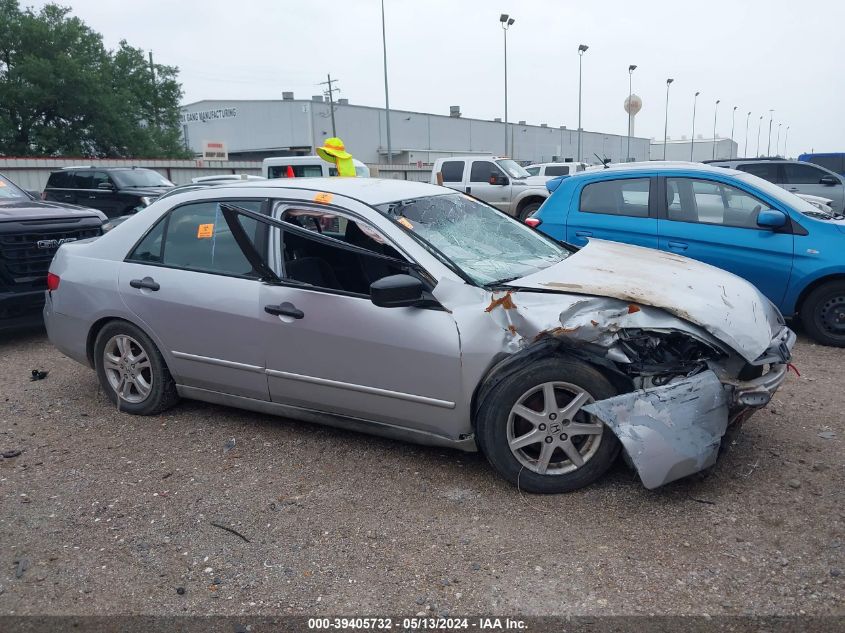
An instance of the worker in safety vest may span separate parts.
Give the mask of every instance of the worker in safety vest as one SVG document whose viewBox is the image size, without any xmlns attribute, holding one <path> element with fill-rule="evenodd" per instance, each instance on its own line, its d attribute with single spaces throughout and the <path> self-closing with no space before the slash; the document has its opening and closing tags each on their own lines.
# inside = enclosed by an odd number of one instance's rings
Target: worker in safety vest
<svg viewBox="0 0 845 633">
<path fill-rule="evenodd" d="M 316 149 L 317 153 L 325 161 L 335 164 L 339 176 L 355 177 L 356 173 L 351 154 L 345 151 L 344 143 L 340 138 L 334 137 L 327 138 L 323 146 Z"/>
</svg>

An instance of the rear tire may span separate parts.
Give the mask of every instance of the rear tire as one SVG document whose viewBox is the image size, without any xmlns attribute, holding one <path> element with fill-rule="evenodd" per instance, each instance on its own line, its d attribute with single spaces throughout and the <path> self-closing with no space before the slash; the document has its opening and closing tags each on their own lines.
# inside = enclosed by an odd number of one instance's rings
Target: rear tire
<svg viewBox="0 0 845 633">
<path fill-rule="evenodd" d="M 94 358 L 96 371 L 101 386 L 112 403 L 122 411 L 137 415 L 155 415 L 171 407 L 178 402 L 179 398 L 174 381 L 160 352 L 150 338 L 138 327 L 125 321 L 116 320 L 105 325 L 98 334 L 94 346 Z"/>
<path fill-rule="evenodd" d="M 845 281 L 833 281 L 824 284 L 813 290 L 805 299 L 800 310 L 800 319 L 808 335 L 820 344 L 838 347 L 845 347 Z"/>
<path fill-rule="evenodd" d="M 617 458 L 621 446 L 614 433 L 597 419 L 580 410 L 583 405 L 614 396 L 617 392 L 608 380 L 592 367 L 580 362 L 550 357 L 504 379 L 486 398 L 478 413 L 476 425 L 477 440 L 482 451 L 498 473 L 521 489 L 533 493 L 559 493 L 572 491 L 591 484 L 605 473 Z"/>
<path fill-rule="evenodd" d="M 535 202 L 525 205 L 519 212 L 518 217 L 519 221 L 524 222 L 529 216 L 535 212 L 541 207 L 542 203 Z"/>
</svg>

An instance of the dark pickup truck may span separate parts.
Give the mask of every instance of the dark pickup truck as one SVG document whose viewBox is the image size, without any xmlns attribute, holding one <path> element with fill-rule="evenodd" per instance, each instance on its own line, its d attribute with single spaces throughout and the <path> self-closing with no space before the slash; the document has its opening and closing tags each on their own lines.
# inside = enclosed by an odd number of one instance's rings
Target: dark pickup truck
<svg viewBox="0 0 845 633">
<path fill-rule="evenodd" d="M 55 253 L 62 243 L 100 236 L 103 232 L 107 217 L 97 210 L 55 202 L 39 201 L 0 174 L 0 330 L 40 325 L 48 268 Z"/>
</svg>

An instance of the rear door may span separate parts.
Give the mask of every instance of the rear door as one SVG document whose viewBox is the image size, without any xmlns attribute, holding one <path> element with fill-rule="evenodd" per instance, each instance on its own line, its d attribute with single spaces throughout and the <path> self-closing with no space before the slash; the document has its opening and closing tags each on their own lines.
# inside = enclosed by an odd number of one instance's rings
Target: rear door
<svg viewBox="0 0 845 633">
<path fill-rule="evenodd" d="M 469 177 L 469 181 L 466 192 L 505 212 L 509 212 L 511 197 L 511 179 L 492 160 L 472 160 Z M 507 179 L 508 185 L 490 185 L 490 178 L 494 175 Z"/>
<path fill-rule="evenodd" d="M 47 184 L 45 188 L 45 199 L 71 204 L 76 204 L 76 192 L 74 186 L 74 172 L 70 170 L 61 170 L 63 171 L 54 172 L 49 176 Z"/>
<path fill-rule="evenodd" d="M 77 190 L 77 204 L 98 209 L 111 218 L 120 215 L 119 210 L 117 192 L 115 185 L 111 180 L 107 172 L 101 171 L 92 171 L 84 174 L 86 189 Z"/>
<path fill-rule="evenodd" d="M 656 176 L 645 174 L 587 182 L 574 194 L 567 220 L 566 241 L 576 245 L 584 245 L 592 238 L 605 239 L 657 249 L 658 241 L 658 229 L 655 200 Z"/>
<path fill-rule="evenodd" d="M 749 192 L 716 180 L 687 177 L 660 177 L 660 189 L 665 192 L 661 197 L 659 227 L 659 245 L 660 249 L 702 261 L 733 273 L 751 282 L 776 304 L 780 305 L 789 282 L 793 260 L 793 236 L 789 229 L 775 230 L 757 225 L 757 216 L 760 210 L 770 208 L 771 205 Z"/>
<path fill-rule="evenodd" d="M 220 212 L 218 200 L 207 200 L 176 206 L 155 225 L 121 265 L 118 284 L 120 294 L 128 308 L 141 320 L 168 358 L 170 368 L 179 383 L 187 386 L 262 400 L 269 398 L 264 363 L 267 344 L 260 326 L 262 315 L 259 305 L 262 284 L 259 273 L 252 268 Z M 266 243 L 266 227 L 245 217 L 242 221 L 245 230 L 256 243 Z M 253 211 L 262 209 L 262 200 L 237 200 L 235 204 Z"/>
</svg>

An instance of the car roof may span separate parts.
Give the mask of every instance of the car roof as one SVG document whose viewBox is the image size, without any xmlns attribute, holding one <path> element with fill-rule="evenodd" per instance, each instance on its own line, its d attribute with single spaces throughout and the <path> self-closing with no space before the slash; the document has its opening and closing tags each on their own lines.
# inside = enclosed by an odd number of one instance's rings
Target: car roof
<svg viewBox="0 0 845 633">
<path fill-rule="evenodd" d="M 733 169 L 708 165 L 699 162 L 677 161 L 647 161 L 639 162 L 609 164 L 606 169 L 597 169 L 579 172 L 569 177 L 574 178 L 594 177 L 601 174 L 611 174 L 623 172 L 652 172 L 658 170 L 662 172 L 673 171 L 682 172 L 694 171 L 702 173 L 743 175 L 742 172 Z"/>
<path fill-rule="evenodd" d="M 306 190 L 336 194 L 356 199 L 373 206 L 400 200 L 457 193 L 453 189 L 420 182 L 390 179 L 335 177 L 316 177 L 312 178 L 285 178 L 256 181 L 222 182 L 215 188 L 220 189 L 236 188 L 241 189 L 265 189 L 269 188 Z"/>
<path fill-rule="evenodd" d="M 117 171 L 135 171 L 139 170 L 156 171 L 146 167 L 140 167 L 134 166 L 124 167 L 102 166 L 104 167 L 85 165 L 76 166 L 72 165 L 71 166 L 63 167 L 51 173 L 61 173 L 76 170 Z"/>
</svg>

